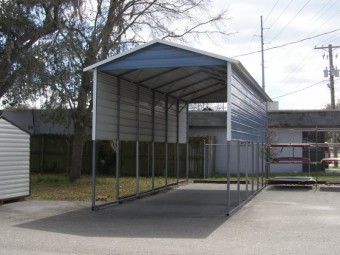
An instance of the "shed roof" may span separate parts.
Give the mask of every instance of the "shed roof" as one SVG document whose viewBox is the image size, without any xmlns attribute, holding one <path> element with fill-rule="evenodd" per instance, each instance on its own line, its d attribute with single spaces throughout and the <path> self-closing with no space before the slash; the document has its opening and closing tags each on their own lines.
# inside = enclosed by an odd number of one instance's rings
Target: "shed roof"
<svg viewBox="0 0 340 255">
<path fill-rule="evenodd" d="M 255 80 L 247 71 L 239 61 L 219 55 L 185 46 L 162 40 L 157 39 L 139 46 L 135 48 L 94 64 L 85 68 L 83 71 L 96 70 L 106 73 L 124 80 L 184 101 L 189 103 L 212 102 L 227 102 L 227 64 L 230 63 L 234 72 L 246 79 L 249 85 L 253 87 L 262 97 L 264 101 L 271 101 L 270 97 L 266 94 Z"/>
<path fill-rule="evenodd" d="M 5 119 L 24 131 L 32 135 L 74 135 L 74 129 L 73 124 L 71 119 L 69 122 L 64 123 L 55 121 L 51 118 L 47 118 L 48 114 L 46 110 L 31 109 L 33 110 L 6 110 L 0 111 L 1 116 L 0 117 L 1 118 Z M 67 109 L 61 113 L 59 112 L 54 114 L 68 114 Z"/>
<path fill-rule="evenodd" d="M 30 134 L 29 132 L 25 130 L 21 127 L 15 123 L 5 117 L 1 115 L 0 118 L 0 120 L 4 121 L 9 123 L 18 129 L 28 134 L 29 136 Z"/>
</svg>

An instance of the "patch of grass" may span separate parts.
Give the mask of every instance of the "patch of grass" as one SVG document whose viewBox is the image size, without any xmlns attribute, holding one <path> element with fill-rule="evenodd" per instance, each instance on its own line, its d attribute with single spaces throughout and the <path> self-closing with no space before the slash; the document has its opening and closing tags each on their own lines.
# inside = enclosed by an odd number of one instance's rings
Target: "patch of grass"
<svg viewBox="0 0 340 255">
<path fill-rule="evenodd" d="M 64 179 L 63 176 L 59 175 L 33 175 L 32 178 L 32 182 L 39 183 L 60 183 L 64 181 L 65 181 L 65 177 Z"/>
<path fill-rule="evenodd" d="M 69 183 L 67 176 L 61 175 L 43 174 L 45 175 L 35 174 L 31 174 L 31 199 L 44 200 L 55 200 L 78 201 L 87 201 L 91 199 L 92 193 L 92 178 L 89 176 L 84 176 L 73 183 Z M 116 197 L 116 182 L 115 177 L 103 176 L 96 177 L 96 196 L 97 198 L 101 197 L 108 201 L 113 201 Z M 119 180 L 119 191 L 120 197 L 136 194 L 136 177 L 121 177 Z M 140 177 L 139 182 L 139 192 L 151 190 L 152 186 L 152 178 Z M 165 185 L 164 177 L 155 177 L 155 188 Z M 176 178 L 168 178 L 168 183 L 172 183 L 176 182 Z"/>
<path fill-rule="evenodd" d="M 54 174 L 31 174 L 31 199 L 44 200 L 55 200 L 78 201 L 87 201 L 91 200 L 92 192 L 92 178 L 89 176 L 84 176 L 75 182 L 74 183 L 70 183 L 67 176 Z M 102 197 L 107 201 L 114 201 L 116 197 L 116 182 L 115 177 L 105 176 L 98 176 L 96 179 L 96 198 Z M 121 177 L 119 180 L 119 191 L 120 197 L 136 194 L 136 177 Z M 322 172 L 312 172 L 311 175 L 319 182 L 330 182 L 328 183 L 340 182 L 340 174 L 334 174 Z M 152 182 L 151 178 L 145 177 L 140 177 L 139 184 L 139 191 L 141 192 L 151 190 L 152 186 Z M 280 173 L 270 175 L 270 177 L 281 176 L 308 176 L 308 173 Z M 155 188 L 164 186 L 165 182 L 164 177 L 155 177 Z M 221 181 L 225 181 L 227 176 L 217 175 L 212 178 L 208 178 L 204 180 Z M 176 178 L 168 178 L 168 184 L 176 182 Z M 232 174 L 231 181 L 237 181 L 237 176 Z M 245 176 L 241 174 L 241 181 L 245 181 Z M 248 176 L 249 183 L 252 183 L 252 177 Z M 256 185 L 257 181 L 255 176 L 254 182 Z M 189 179 L 189 183 L 193 182 L 193 179 Z M 260 175 L 259 177 L 260 183 L 262 178 Z"/>
</svg>

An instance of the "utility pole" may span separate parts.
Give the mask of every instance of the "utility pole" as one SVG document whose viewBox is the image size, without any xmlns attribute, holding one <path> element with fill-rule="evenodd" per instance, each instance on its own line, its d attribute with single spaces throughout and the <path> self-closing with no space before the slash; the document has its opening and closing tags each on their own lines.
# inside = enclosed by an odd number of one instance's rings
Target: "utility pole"
<svg viewBox="0 0 340 255">
<path fill-rule="evenodd" d="M 262 88 L 265 92 L 265 76 L 264 67 L 265 69 L 264 64 L 264 50 L 263 33 L 263 20 L 261 15 L 260 19 L 261 17 L 261 48 L 262 64 Z"/>
<path fill-rule="evenodd" d="M 334 85 L 334 76 L 338 76 L 338 72 L 335 71 L 338 71 L 334 69 L 333 60 L 333 49 L 338 48 L 340 48 L 340 46 L 332 46 L 332 44 L 327 45 L 329 46 L 315 47 L 315 49 L 321 49 L 328 50 L 329 66 L 329 86 L 331 94 L 331 109 L 335 109 L 335 102 Z M 324 71 L 327 72 L 327 69 Z"/>
<path fill-rule="evenodd" d="M 327 45 L 329 46 L 315 47 L 315 49 L 319 49 L 328 50 L 329 67 L 329 71 L 326 69 L 324 72 L 324 76 L 327 77 L 329 72 L 329 85 L 329 86 L 331 94 L 331 109 L 334 110 L 335 108 L 335 102 L 334 83 L 334 76 L 339 76 L 338 70 L 334 70 L 333 59 L 333 49 L 338 48 L 340 48 L 340 46 L 332 46 L 332 44 Z M 337 142 L 337 132 L 332 132 L 333 148 L 333 157 L 336 158 L 338 157 L 338 146 L 336 146 Z M 338 162 L 336 161 L 335 160 L 334 165 L 336 167 L 338 166 Z"/>
</svg>

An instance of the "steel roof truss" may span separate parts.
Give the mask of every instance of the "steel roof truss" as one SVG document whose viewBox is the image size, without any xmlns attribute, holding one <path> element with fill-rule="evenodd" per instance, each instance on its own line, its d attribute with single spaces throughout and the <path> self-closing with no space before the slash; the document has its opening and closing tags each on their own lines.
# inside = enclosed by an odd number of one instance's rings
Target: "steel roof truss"
<svg viewBox="0 0 340 255">
<path fill-rule="evenodd" d="M 219 82 L 217 82 L 212 84 L 208 87 L 205 87 L 194 91 L 180 96 L 182 97 L 186 97 L 190 95 L 194 95 L 198 93 L 199 92 L 209 89 L 212 89 L 210 88 L 218 85 L 224 85 Z"/>
<path fill-rule="evenodd" d="M 179 69 L 181 68 L 180 67 L 174 68 L 168 69 L 164 71 L 151 76 L 137 82 L 139 83 L 143 83 L 147 81 L 151 80 L 162 75 L 170 73 Z"/>
<path fill-rule="evenodd" d="M 173 83 L 186 79 L 195 75 L 203 71 L 200 70 L 195 72 L 194 72 L 178 78 L 171 81 L 165 83 L 153 88 L 154 89 L 158 89 L 166 86 Z"/>
<path fill-rule="evenodd" d="M 191 98 L 190 101 L 191 102 L 203 97 L 211 95 L 217 92 L 225 90 L 225 88 L 221 88 L 221 89 L 216 90 L 206 94 L 200 96 L 195 98 Z"/>
<path fill-rule="evenodd" d="M 181 90 L 184 90 L 185 92 L 186 89 L 201 83 L 209 80 L 213 78 L 209 77 L 205 77 L 205 78 L 198 81 L 196 81 L 192 83 L 186 85 L 175 89 L 167 92 L 167 93 L 171 94 Z"/>
</svg>

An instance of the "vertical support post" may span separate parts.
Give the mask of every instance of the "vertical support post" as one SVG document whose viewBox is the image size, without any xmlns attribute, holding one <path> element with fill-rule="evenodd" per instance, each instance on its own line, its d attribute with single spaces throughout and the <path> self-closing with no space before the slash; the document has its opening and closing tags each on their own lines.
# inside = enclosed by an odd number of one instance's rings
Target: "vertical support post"
<svg viewBox="0 0 340 255">
<path fill-rule="evenodd" d="M 206 167 L 207 169 L 206 164 L 206 148 L 205 139 L 203 142 L 203 155 L 204 153 L 203 158 L 203 177 L 205 180 L 206 176 Z"/>
<path fill-rule="evenodd" d="M 227 169 L 227 213 L 225 214 L 229 215 L 231 210 L 231 204 L 230 197 L 231 199 L 230 190 L 230 167 L 231 169 L 230 162 L 230 152 L 231 146 L 230 141 L 227 141 L 227 153 L 226 157 L 227 163 L 226 161 Z"/>
<path fill-rule="evenodd" d="M 95 205 L 96 195 L 96 140 L 93 140 L 92 143 L 92 211 L 96 210 L 95 209 L 96 203 Z"/>
<path fill-rule="evenodd" d="M 180 152 L 179 154 L 179 144 L 177 141 L 176 146 L 176 181 L 178 185 L 179 181 L 179 173 L 180 169 L 179 156 Z"/>
<path fill-rule="evenodd" d="M 242 204 L 241 203 L 240 188 L 240 166 L 241 168 L 240 164 L 241 160 L 240 162 L 240 141 L 237 141 L 237 195 L 238 205 Z"/>
<path fill-rule="evenodd" d="M 186 104 L 186 182 L 188 182 L 189 174 L 189 127 L 188 122 L 189 124 L 188 117 L 189 113 L 188 104 Z"/>
<path fill-rule="evenodd" d="M 177 98 L 176 107 L 176 173 L 177 185 L 179 181 L 179 175 L 180 167 L 179 158 L 180 154 L 179 147 L 179 101 Z"/>
<path fill-rule="evenodd" d="M 266 144 L 262 143 L 262 147 L 261 152 L 262 150 L 261 159 L 262 164 L 261 167 L 261 187 L 265 186 L 264 185 L 264 175 L 265 159 L 265 145 Z"/>
<path fill-rule="evenodd" d="M 249 195 L 248 194 L 248 170 L 249 164 L 248 159 L 249 161 L 248 154 L 248 142 L 246 142 L 245 145 L 245 152 L 246 150 L 245 157 L 245 177 L 246 193 L 246 199 L 248 200 Z"/>
<path fill-rule="evenodd" d="M 189 174 L 189 143 L 187 140 L 186 147 L 186 181 L 188 184 Z"/>
<path fill-rule="evenodd" d="M 119 185 L 120 171 L 120 131 L 121 111 L 121 81 L 118 77 L 117 84 L 117 121 L 116 146 L 116 188 L 115 186 L 116 194 L 116 199 L 118 202 L 120 195 Z"/>
<path fill-rule="evenodd" d="M 166 99 L 165 97 L 165 185 L 168 185 L 168 123 L 168 95 L 165 95 Z"/>
<path fill-rule="evenodd" d="M 308 167 L 309 176 L 311 176 L 310 173 L 311 162 L 310 161 L 311 155 L 310 151 L 310 147 L 308 147 L 308 160 L 309 158 Z"/>
<path fill-rule="evenodd" d="M 251 149 L 252 153 L 251 151 L 252 155 L 252 161 L 251 159 L 252 163 L 252 194 L 254 194 L 254 182 L 255 166 L 255 147 L 254 142 L 252 142 Z"/>
<path fill-rule="evenodd" d="M 95 206 L 96 190 L 96 185 L 95 187 L 96 181 L 96 121 L 97 101 L 97 80 L 98 76 L 97 69 L 95 69 L 93 73 L 93 104 L 92 123 L 92 139 L 93 143 L 92 150 L 92 210 L 94 210 L 96 205 Z"/>
<path fill-rule="evenodd" d="M 152 142 L 152 149 L 151 147 L 152 151 L 151 153 L 152 155 L 152 167 L 151 165 L 152 171 L 152 190 L 154 190 L 155 186 L 155 142 Z"/>
<path fill-rule="evenodd" d="M 139 141 L 136 141 L 136 194 L 138 197 L 139 193 L 139 170 L 140 172 L 139 165 Z"/>
<path fill-rule="evenodd" d="M 120 194 L 118 193 L 120 193 L 119 188 L 119 182 L 120 166 L 120 141 L 118 138 L 116 141 L 116 185 L 115 189 L 116 193 L 116 199 L 118 202 Z"/>
<path fill-rule="evenodd" d="M 229 61 L 227 64 L 227 110 L 227 121 L 226 125 L 227 127 L 227 131 L 226 138 L 227 136 L 227 141 L 231 141 L 232 139 L 232 132 L 231 128 L 232 128 L 231 122 L 232 110 L 232 83 L 231 85 L 232 77 L 232 71 L 231 64 Z"/>
<path fill-rule="evenodd" d="M 165 142 L 165 185 L 168 185 L 168 142 Z"/>
<path fill-rule="evenodd" d="M 140 94 L 140 90 L 138 85 L 137 87 L 137 91 L 136 106 L 136 110 L 135 108 L 136 114 L 136 194 L 138 197 L 139 193 L 139 179 L 140 171 L 139 166 L 140 168 L 139 159 L 139 136 L 140 132 L 139 127 L 140 129 L 139 120 L 140 119 L 139 112 Z"/>
<path fill-rule="evenodd" d="M 259 143 L 257 143 L 256 146 L 256 171 L 257 187 L 257 192 L 259 189 L 259 166 L 260 162 L 259 153 Z"/>
<path fill-rule="evenodd" d="M 152 153 L 151 151 L 152 157 L 152 162 L 151 166 L 152 170 L 152 190 L 154 190 L 155 186 L 155 92 L 153 89 L 152 94 Z"/>
</svg>

